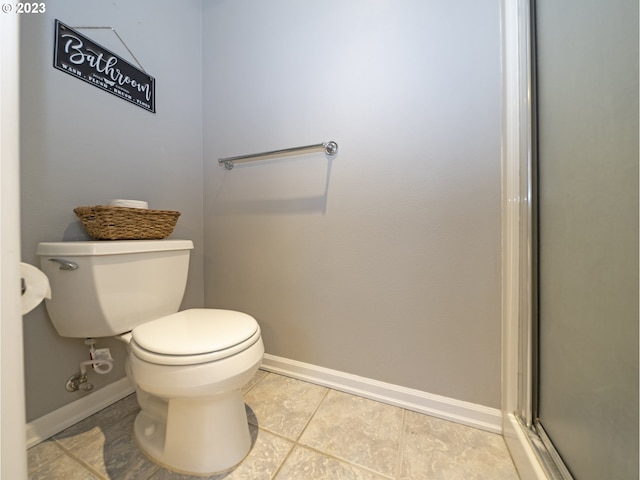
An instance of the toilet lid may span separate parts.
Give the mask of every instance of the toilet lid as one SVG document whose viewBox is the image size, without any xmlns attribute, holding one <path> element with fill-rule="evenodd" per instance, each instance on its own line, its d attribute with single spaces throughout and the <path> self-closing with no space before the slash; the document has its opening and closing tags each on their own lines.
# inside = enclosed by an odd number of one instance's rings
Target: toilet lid
<svg viewBox="0 0 640 480">
<path fill-rule="evenodd" d="M 259 330 L 259 326 L 254 318 L 244 313 L 235 311 L 216 309 L 190 309 L 163 317 L 138 326 L 132 330 L 132 337 L 134 342 L 148 352 L 168 356 L 190 356 L 217 352 L 231 348 L 244 342 L 256 334 Z"/>
</svg>

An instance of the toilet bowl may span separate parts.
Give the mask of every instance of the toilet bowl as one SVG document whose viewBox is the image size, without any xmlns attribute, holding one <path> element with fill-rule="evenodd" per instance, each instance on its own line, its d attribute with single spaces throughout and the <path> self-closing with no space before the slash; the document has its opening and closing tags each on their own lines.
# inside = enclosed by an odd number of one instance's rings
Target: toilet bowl
<svg viewBox="0 0 640 480">
<path fill-rule="evenodd" d="M 180 312 L 136 327 L 131 333 L 129 360 L 129 371 L 137 388 L 150 395 L 164 400 L 161 405 L 149 408 L 142 404 L 134 425 L 134 437 L 139 447 L 154 461 L 178 471 L 188 473 L 211 473 L 227 470 L 242 461 L 250 449 L 251 441 L 242 393 L 242 389 L 257 371 L 264 353 L 259 327 L 253 318 L 240 312 L 208 309 L 193 309 Z"/>
<path fill-rule="evenodd" d="M 205 475 L 227 471 L 242 461 L 252 447 L 242 390 L 259 368 L 264 352 L 260 328 L 254 318 L 244 313 L 230 310 L 200 308 L 177 311 L 186 285 L 189 251 L 194 245 L 188 240 L 147 240 L 143 241 L 82 242 L 51 242 L 39 244 L 37 252 L 41 259 L 41 267 L 51 282 L 52 298 L 45 303 L 52 323 L 61 336 L 80 338 L 114 336 L 128 344 L 126 371 L 136 390 L 141 410 L 135 419 L 133 435 L 138 447 L 151 459 L 162 466 L 181 473 Z"/>
</svg>

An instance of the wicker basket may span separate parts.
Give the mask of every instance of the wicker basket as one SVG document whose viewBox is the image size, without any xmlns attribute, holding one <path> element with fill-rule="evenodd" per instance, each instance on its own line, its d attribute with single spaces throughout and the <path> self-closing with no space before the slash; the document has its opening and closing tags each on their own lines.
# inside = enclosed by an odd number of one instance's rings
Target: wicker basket
<svg viewBox="0 0 640 480">
<path fill-rule="evenodd" d="M 86 206 L 74 208 L 74 211 L 81 221 L 85 230 L 95 240 L 128 240 L 161 239 L 166 237 L 172 233 L 181 212 L 176 211 L 162 210 L 153 210 L 123 207 L 103 206 Z"/>
</svg>

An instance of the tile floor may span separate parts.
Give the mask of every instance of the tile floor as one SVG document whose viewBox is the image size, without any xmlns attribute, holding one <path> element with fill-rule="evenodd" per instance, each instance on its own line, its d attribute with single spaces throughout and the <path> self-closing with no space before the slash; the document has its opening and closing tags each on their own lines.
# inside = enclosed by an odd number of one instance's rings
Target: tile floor
<svg viewBox="0 0 640 480">
<path fill-rule="evenodd" d="M 40 479 L 185 480 L 189 479 L 230 480 L 324 480 L 416 480 L 420 479 L 467 480 L 477 479 L 508 480 L 519 478 L 501 436 L 478 430 L 312 384 L 260 370 L 246 388 L 244 394 L 254 446 L 246 459 L 231 472 L 207 477 L 196 477 L 178 474 L 155 465 L 138 450 L 131 437 L 132 424 L 139 407 L 133 394 L 28 450 L 30 480 Z"/>
</svg>

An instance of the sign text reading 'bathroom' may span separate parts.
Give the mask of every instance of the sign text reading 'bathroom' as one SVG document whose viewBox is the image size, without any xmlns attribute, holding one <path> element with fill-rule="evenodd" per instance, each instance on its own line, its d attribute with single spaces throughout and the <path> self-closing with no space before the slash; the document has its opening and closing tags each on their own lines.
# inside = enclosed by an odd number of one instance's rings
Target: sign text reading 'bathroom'
<svg viewBox="0 0 640 480">
<path fill-rule="evenodd" d="M 55 26 L 54 67 L 77 78 L 93 85 L 120 98 L 151 112 L 155 113 L 155 79 L 125 60 L 62 23 L 56 19 Z"/>
</svg>

